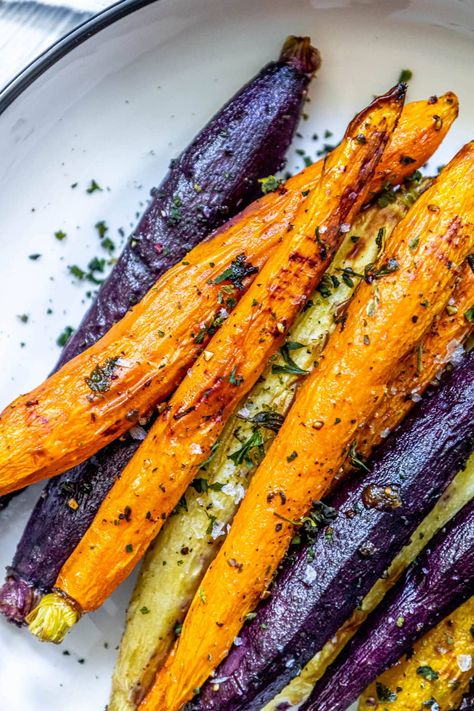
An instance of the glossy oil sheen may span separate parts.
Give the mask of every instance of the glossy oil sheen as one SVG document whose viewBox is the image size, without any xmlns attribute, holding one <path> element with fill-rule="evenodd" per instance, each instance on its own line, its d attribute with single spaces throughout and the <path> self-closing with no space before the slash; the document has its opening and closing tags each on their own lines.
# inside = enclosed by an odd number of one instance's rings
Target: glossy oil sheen
<svg viewBox="0 0 474 711">
<path fill-rule="evenodd" d="M 172 162 L 168 174 L 159 187 L 153 189 L 151 202 L 79 327 L 63 350 L 57 368 L 93 344 L 136 303 L 140 300 L 161 275 L 228 218 L 262 192 L 257 178 L 273 174 L 280 168 L 297 124 L 309 80 L 307 73 L 282 62 L 271 63 L 218 113 L 177 160 Z M 0 609 L 10 620 L 21 623 L 43 593 L 52 587 L 62 566 L 83 536 L 112 485 L 136 450 L 138 444 L 131 437 L 122 442 L 112 443 L 89 460 L 51 480 L 40 496 L 26 527 L 10 567 L 7 581 L 0 593 Z M 67 504 L 72 497 L 80 505 L 74 512 Z"/>
<path fill-rule="evenodd" d="M 94 223 L 106 219 L 113 240 L 119 241 L 117 229 L 122 226 L 129 235 L 147 198 L 147 191 L 166 170 L 169 163 L 229 97 L 278 52 L 286 34 L 310 34 L 323 55 L 323 66 L 310 92 L 309 119 L 299 127 L 304 137 L 295 143 L 313 157 L 325 142 L 336 143 L 351 116 L 377 92 L 382 92 L 395 82 L 402 68 L 413 69 L 408 101 L 453 89 L 461 100 L 461 114 L 431 165 L 432 169 L 445 162 L 472 133 L 474 102 L 472 83 L 474 13 L 471 4 L 462 0 L 371 2 L 311 0 L 238 0 L 160 0 L 124 18 L 83 43 L 40 77 L 0 116 L 0 203 L 2 214 L 0 303 L 2 316 L 0 330 L 0 396 L 3 404 L 34 386 L 50 372 L 59 355 L 56 339 L 66 325 L 77 326 L 90 303 L 84 294 L 90 286 L 72 281 L 66 265 L 83 265 L 100 252 Z M 0 706 L 13 711 L 83 711 L 84 707 L 101 711 L 107 702 L 111 673 L 133 580 L 128 580 L 97 613 L 83 620 L 64 645 L 70 655 L 64 656 L 61 648 L 41 645 L 16 628 L 0 621 Z M 10 564 L 17 543 L 40 490 L 37 486 L 12 502 L 0 521 L 2 540 L 0 565 Z M 94 177 L 104 190 L 87 195 L 85 188 Z M 302 157 L 292 153 L 289 168 L 302 168 Z M 53 233 L 61 228 L 69 235 L 62 243 L 55 240 Z M 31 315 L 26 325 L 16 317 L 24 312 Z M 27 259 L 33 253 L 43 254 L 37 262 Z M 335 135 L 324 139 L 326 128 Z"/>
<path fill-rule="evenodd" d="M 383 573 L 468 458 L 474 446 L 474 353 L 452 374 L 433 395 L 419 404 L 397 432 L 384 441 L 368 465 L 370 471 L 355 473 L 328 503 L 339 513 L 331 524 L 332 536 L 329 542 L 323 530 L 314 544 L 304 546 L 293 554 L 277 578 L 270 597 L 261 607 L 255 619 L 242 630 L 240 646 L 233 648 L 216 673 L 218 678 L 226 679 L 215 693 L 210 683 L 204 687 L 198 701 L 200 709 L 259 709 L 275 696 L 314 655 L 330 640 Z M 401 503 L 397 508 L 383 505 L 375 507 L 365 505 L 365 494 L 375 486 L 382 492 L 387 486 L 396 491 Z"/>
<path fill-rule="evenodd" d="M 353 638 L 325 675 L 317 684 L 310 698 L 301 708 L 305 711 L 342 711 L 383 671 L 394 664 L 409 649 L 410 645 L 471 596 L 474 592 L 474 500 L 471 500 L 434 538 Z M 403 624 L 396 623 L 403 618 Z"/>
</svg>

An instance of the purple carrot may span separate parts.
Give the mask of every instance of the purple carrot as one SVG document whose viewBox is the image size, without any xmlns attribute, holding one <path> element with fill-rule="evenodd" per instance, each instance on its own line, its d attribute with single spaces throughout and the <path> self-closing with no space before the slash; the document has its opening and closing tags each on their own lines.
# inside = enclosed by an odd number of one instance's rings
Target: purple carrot
<svg viewBox="0 0 474 711">
<path fill-rule="evenodd" d="M 425 399 L 414 409 L 399 429 L 390 435 L 378 449 L 369 464 L 367 472 L 352 475 L 326 505 L 313 510 L 313 520 L 326 527 L 317 533 L 308 520 L 306 526 L 315 539 L 290 552 L 272 588 L 272 594 L 257 610 L 257 615 L 240 633 L 238 646 L 234 646 L 192 705 L 193 709 L 223 711 L 259 709 L 275 696 L 334 635 L 381 576 L 466 461 L 474 447 L 474 352 L 464 357 L 458 367 L 447 376 L 432 396 Z M 215 678 L 221 680 L 216 688 Z"/>
<path fill-rule="evenodd" d="M 161 275 L 227 219 L 261 193 L 258 179 L 273 173 L 280 168 L 294 133 L 310 80 L 320 63 L 319 52 L 311 46 L 309 38 L 289 37 L 278 61 L 270 63 L 233 98 L 210 122 L 171 166 L 168 174 L 159 188 L 153 190 L 151 202 L 110 275 L 99 291 L 94 303 L 62 353 L 57 368 L 95 342 L 135 303 L 140 300 Z M 86 531 L 105 496 L 135 451 L 138 443 L 127 436 L 124 441 L 111 444 L 88 461 L 52 480 L 44 490 L 29 520 L 0 594 L 0 609 L 11 621 L 21 624 L 40 596 L 52 586 L 59 571 Z M 73 497 L 80 506 L 74 511 L 66 504 Z"/>
<path fill-rule="evenodd" d="M 344 711 L 377 676 L 397 662 L 402 655 L 408 652 L 412 644 L 460 605 L 474 593 L 474 498 L 442 529 L 389 593 L 381 604 L 368 619 L 316 685 L 308 701 L 301 707 L 301 711 Z"/>
</svg>

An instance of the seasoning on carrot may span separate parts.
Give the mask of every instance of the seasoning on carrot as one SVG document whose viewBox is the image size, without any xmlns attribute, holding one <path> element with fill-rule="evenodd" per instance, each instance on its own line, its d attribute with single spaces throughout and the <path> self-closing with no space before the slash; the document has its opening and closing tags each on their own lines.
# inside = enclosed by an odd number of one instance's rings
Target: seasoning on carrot
<svg viewBox="0 0 474 711">
<path fill-rule="evenodd" d="M 444 365 L 452 359 L 454 354 L 474 328 L 474 324 L 466 319 L 465 314 L 474 302 L 474 274 L 467 262 L 463 266 L 459 284 L 455 286 L 443 312 L 435 320 L 430 330 L 414 350 L 405 357 L 396 369 L 388 387 L 388 392 L 371 418 L 359 431 L 355 439 L 358 453 L 362 459 L 368 457 L 372 449 L 393 429 L 399 424 L 430 383 L 443 369 Z M 349 457 L 345 464 L 345 470 L 352 466 Z"/>
<path fill-rule="evenodd" d="M 383 689 L 397 690 L 389 708 L 394 711 L 411 711 L 415 709 L 436 708 L 442 711 L 458 708 L 464 695 L 468 691 L 471 678 L 474 653 L 474 638 L 472 624 L 474 617 L 474 597 L 471 597 L 446 618 L 439 623 L 414 644 L 412 652 L 378 678 L 364 693 L 359 703 L 359 711 L 374 710 L 382 711 L 386 704 L 381 699 Z M 397 623 L 403 626 L 403 619 Z"/>
<path fill-rule="evenodd" d="M 232 411 L 257 380 L 269 357 L 281 344 L 294 319 L 319 281 L 354 217 L 366 199 L 370 180 L 399 117 L 406 89 L 400 85 L 375 101 L 352 120 L 342 142 L 326 159 L 321 180 L 300 207 L 287 237 L 272 255 L 251 288 L 244 296 L 178 388 L 169 405 L 151 429 L 147 437 L 105 500 L 80 544 L 63 567 L 57 580 L 54 593 L 46 596 L 28 618 L 32 631 L 44 640 L 60 641 L 70 625 L 63 615 L 49 615 L 61 598 L 67 615 L 74 608 L 79 612 L 90 611 L 99 606 L 132 569 L 177 503 L 211 449 Z M 222 274 L 217 280 L 221 283 L 229 278 Z M 130 511 L 128 516 L 119 516 L 126 508 Z M 365 142 L 357 139 L 363 131 Z"/>
<path fill-rule="evenodd" d="M 211 334 L 227 312 L 217 300 L 222 290 L 215 280 L 236 262 L 240 272 L 247 271 L 247 278 L 238 284 L 226 283 L 226 289 L 234 287 L 225 299 L 238 299 L 254 274 L 251 267 L 261 268 L 281 237 L 282 227 L 290 225 L 308 190 L 313 190 L 320 180 L 323 161 L 319 161 L 290 180 L 282 189 L 267 195 L 230 222 L 212 240 L 193 249 L 181 263 L 165 274 L 138 305 L 120 321 L 96 344 L 68 363 L 41 385 L 13 402 L 0 415 L 0 495 L 68 469 L 83 461 L 134 425 L 138 417 L 145 414 L 172 392 L 189 366 L 205 346 Z M 396 131 L 369 189 L 373 193 L 392 180 L 399 182 L 427 159 L 439 144 L 457 115 L 458 101 L 454 94 L 448 93 L 434 103 L 430 100 L 409 104 L 401 115 L 399 140 Z M 434 115 L 442 117 L 442 125 L 437 130 Z M 412 162 L 402 162 L 409 148 Z"/>
<path fill-rule="evenodd" d="M 333 335 L 319 364 L 303 385 L 290 412 L 266 457 L 256 472 L 221 550 L 206 574 L 188 612 L 179 639 L 142 705 L 143 709 L 179 709 L 193 694 L 225 656 L 245 619 L 267 587 L 292 538 L 295 522 L 305 515 L 313 500 L 324 495 L 342 462 L 359 424 L 367 421 L 385 392 L 393 366 L 415 346 L 445 304 L 445 294 L 466 257 L 474 246 L 474 146 L 474 141 L 464 147 L 442 172 L 433 186 L 422 195 L 394 232 L 388 258 L 374 268 L 369 283 L 363 283 L 348 309 L 343 327 Z M 416 235 L 419 239 L 417 255 L 410 251 L 409 242 Z M 281 491 L 284 497 L 272 495 Z"/>
<path fill-rule="evenodd" d="M 398 223 L 408 212 L 409 204 L 431 184 L 430 178 L 410 182 L 396 193 L 396 201 L 382 208 L 375 204 L 361 212 L 346 235 L 338 251 L 306 306 L 289 332 L 286 344 L 273 356 L 258 381 L 226 424 L 213 455 L 185 493 L 182 505 L 167 521 L 159 535 L 146 554 L 127 613 L 126 626 L 113 676 L 112 691 L 108 707 L 109 711 L 133 711 L 149 689 L 154 677 L 174 642 L 176 626 L 182 623 L 188 607 L 206 569 L 217 553 L 254 472 L 270 445 L 293 401 L 297 385 L 314 367 L 330 335 L 335 329 L 340 310 L 346 308 L 366 267 L 374 262 L 389 243 L 391 234 Z M 379 240 L 380 230 L 385 231 L 383 243 Z M 149 610 L 145 618 L 141 612 L 144 606 Z"/>
</svg>

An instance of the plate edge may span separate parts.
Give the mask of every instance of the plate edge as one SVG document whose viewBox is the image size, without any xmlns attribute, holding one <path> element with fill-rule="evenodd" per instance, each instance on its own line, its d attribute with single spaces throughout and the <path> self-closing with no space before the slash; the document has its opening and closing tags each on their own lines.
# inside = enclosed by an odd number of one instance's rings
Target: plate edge
<svg viewBox="0 0 474 711">
<path fill-rule="evenodd" d="M 22 69 L 17 75 L 12 78 L 0 92 L 0 115 L 32 84 L 58 61 L 85 41 L 122 18 L 142 8 L 160 0 L 119 0 L 113 4 L 88 18 L 56 41 Z"/>
</svg>

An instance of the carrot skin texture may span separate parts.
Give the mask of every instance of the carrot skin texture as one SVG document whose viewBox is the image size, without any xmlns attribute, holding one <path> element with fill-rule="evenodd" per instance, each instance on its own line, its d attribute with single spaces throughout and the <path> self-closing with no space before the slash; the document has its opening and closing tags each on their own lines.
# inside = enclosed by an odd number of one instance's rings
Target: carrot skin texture
<svg viewBox="0 0 474 711">
<path fill-rule="evenodd" d="M 338 631 L 413 534 L 460 468 L 464 467 L 474 445 L 474 356 L 468 364 L 461 363 L 445 380 L 433 396 L 422 401 L 396 432 L 386 439 L 367 464 L 368 470 L 346 480 L 327 502 L 338 514 L 330 525 L 330 539 L 322 529 L 314 541 L 292 550 L 291 558 L 283 564 L 272 586 L 272 594 L 257 610 L 257 615 L 240 633 L 240 645 L 232 648 L 216 672 L 216 678 L 224 679 L 216 693 L 211 679 L 205 684 L 193 705 L 194 710 L 219 710 L 234 711 L 251 708 L 263 708 Z M 364 494 L 374 486 L 379 491 L 388 488 L 397 493 L 399 504 L 395 508 L 365 505 Z"/>
<path fill-rule="evenodd" d="M 462 269 L 461 280 L 453 291 L 453 295 L 449 300 L 456 309 L 457 313 L 450 313 L 446 310 L 435 319 L 431 329 L 412 353 L 408 354 L 397 369 L 388 387 L 388 393 L 370 419 L 357 435 L 356 439 L 358 452 L 362 458 L 369 457 L 372 449 L 382 441 L 389 431 L 395 429 L 430 382 L 434 380 L 453 354 L 451 349 L 458 348 L 474 328 L 464 315 L 474 303 L 474 273 L 466 261 Z M 345 470 L 350 469 L 350 461 L 346 459 Z M 449 302 L 446 308 L 451 307 Z"/>
<path fill-rule="evenodd" d="M 355 635 L 317 683 L 309 699 L 300 708 L 305 711 L 344 711 L 376 676 L 395 663 L 424 634 L 471 596 L 474 591 L 474 498 L 436 535 Z M 404 621 L 403 626 L 397 626 L 396 621 L 402 617 Z"/>
<path fill-rule="evenodd" d="M 124 442 L 117 440 L 96 455 L 92 461 L 83 464 L 47 486 L 46 495 L 40 498 L 23 534 L 5 584 L 0 593 L 0 610 L 16 623 L 22 623 L 44 592 L 50 590 L 62 565 L 85 533 L 117 476 L 122 471 L 137 449 L 137 442 L 128 437 Z M 413 102 L 405 106 L 396 129 L 390 138 L 369 192 L 376 192 L 387 178 L 398 184 L 414 169 L 421 167 L 437 147 L 457 116 L 459 102 L 454 94 L 448 93 L 438 99 L 435 105 L 428 101 Z M 280 213 L 286 213 L 289 223 L 293 217 L 305 191 L 314 187 L 319 179 L 323 163 L 322 159 L 286 182 L 284 193 L 270 193 L 248 208 L 223 229 L 229 229 L 242 224 L 247 216 L 260 214 L 260 224 L 252 222 L 253 229 L 262 231 L 260 239 L 265 240 L 265 248 L 268 256 L 275 247 L 277 241 L 273 225 L 277 226 Z M 71 486 L 80 508 L 74 513 L 68 508 Z M 250 261 L 254 260 L 250 242 L 242 242 L 242 250 L 246 248 Z M 442 119 L 442 127 L 438 131 L 433 115 L 436 111 Z M 401 158 L 408 150 L 414 163 L 402 163 Z M 49 521 L 48 530 L 44 524 L 45 519 Z M 49 529 L 56 533 L 52 538 Z"/>
<path fill-rule="evenodd" d="M 472 668 L 461 668 L 458 662 L 462 654 L 469 667 L 469 658 L 474 658 L 474 637 L 470 630 L 474 616 L 474 597 L 472 597 L 430 631 L 415 644 L 410 658 L 404 658 L 378 678 L 378 682 L 392 690 L 397 689 L 396 698 L 391 704 L 392 711 L 411 711 L 418 708 L 429 707 L 430 699 L 435 699 L 440 711 L 459 708 L 464 694 L 468 691 Z M 358 711 L 382 711 L 384 704 L 379 703 L 376 688 L 372 684 L 364 693 L 359 702 Z M 438 677 L 427 682 L 417 670 L 430 667 Z"/>
<path fill-rule="evenodd" d="M 0 416 L 3 437 L 0 441 L 0 495 L 49 476 L 53 476 L 80 463 L 131 427 L 126 414 L 131 410 L 148 410 L 171 392 L 199 350 L 189 337 L 193 328 L 198 332 L 203 322 L 209 321 L 216 311 L 209 306 L 208 281 L 219 274 L 209 264 L 224 243 L 229 246 L 228 261 L 220 264 L 221 273 L 236 255 L 231 248 L 232 239 L 241 240 L 240 248 L 248 257 L 258 244 L 263 262 L 268 256 L 260 242 L 268 239 L 267 248 L 280 232 L 281 213 L 286 214 L 289 223 L 304 199 L 303 193 L 317 185 L 320 179 L 323 161 L 288 181 L 288 191 L 261 201 L 263 214 L 250 208 L 242 217 L 243 224 L 234 221 L 225 233 L 220 232 L 210 244 L 197 246 L 186 259 L 191 265 L 182 264 L 167 272 L 138 305 L 93 346 L 70 362 L 36 389 L 14 401 Z M 419 118 L 430 145 L 441 138 L 442 131 L 433 130 L 433 117 L 425 114 L 427 102 L 416 102 L 402 123 L 403 135 L 416 133 L 411 121 Z M 85 381 L 97 369 L 118 358 L 126 361 L 126 368 L 118 366 L 115 370 L 107 392 L 91 400 L 91 392 Z M 395 139 L 388 147 L 390 157 L 370 186 L 369 192 L 376 190 L 389 172 L 403 174 L 407 167 L 400 163 L 403 151 Z M 445 126 L 454 119 L 457 111 L 457 101 L 452 94 L 444 96 Z M 166 337 L 157 347 L 155 335 L 156 323 Z M 176 312 L 176 291 L 182 296 L 180 312 L 171 314 L 171 308 Z"/>
<path fill-rule="evenodd" d="M 295 130 L 311 76 L 320 64 L 319 53 L 311 47 L 309 38 L 289 38 L 279 59 L 267 65 L 221 108 L 171 165 L 167 174 L 159 186 L 151 191 L 151 201 L 107 279 L 100 287 L 92 304 L 63 350 L 56 366 L 56 370 L 99 340 L 127 312 L 131 305 L 138 302 L 165 271 L 175 265 L 185 254 L 237 212 L 261 194 L 258 179 L 277 171 L 281 166 Z M 8 504 L 8 497 L 0 497 L 0 510 Z"/>
<path fill-rule="evenodd" d="M 130 571 L 144 553 L 148 544 L 156 535 L 205 458 L 231 412 L 257 379 L 269 357 L 281 343 L 295 316 L 317 283 L 341 238 L 340 225 L 351 220 L 366 197 L 368 179 L 378 162 L 399 115 L 404 93 L 400 86 L 358 115 L 349 126 L 347 137 L 327 162 L 324 177 L 313 196 L 309 195 L 297 214 L 290 236 L 274 253 L 254 283 L 208 346 L 212 359 L 200 357 L 181 384 L 169 404 L 99 510 L 96 518 L 79 545 L 62 569 L 55 586 L 78 604 L 83 611 L 95 609 Z M 124 505 L 130 505 L 132 513 L 129 521 L 121 520 L 115 525 L 118 513 Z M 366 127 L 367 141 L 363 144 L 355 139 L 362 126 Z M 323 246 L 314 233 L 318 226 L 325 226 Z M 104 574 L 96 576 L 98 561 Z"/>
<path fill-rule="evenodd" d="M 366 421 L 382 398 L 393 367 L 419 340 L 443 305 L 438 298 L 455 278 L 455 272 L 474 245 L 474 197 L 470 188 L 474 175 L 474 142 L 465 146 L 442 172 L 434 185 L 423 194 L 393 233 L 389 252 L 398 263 L 398 269 L 371 284 L 363 283 L 349 306 L 343 329 L 334 333 L 317 368 L 306 380 L 278 435 L 254 477 L 221 550 L 202 581 L 199 593 L 193 600 L 178 641 L 142 705 L 144 709 L 165 708 L 169 711 L 179 708 L 205 680 L 227 653 L 247 614 L 252 611 L 271 579 L 291 540 L 294 521 L 300 519 L 310 507 L 312 500 L 323 497 L 341 464 L 358 424 Z M 416 261 L 408 245 L 413 235 L 421 236 Z M 285 497 L 273 495 L 281 490 Z"/>
</svg>

